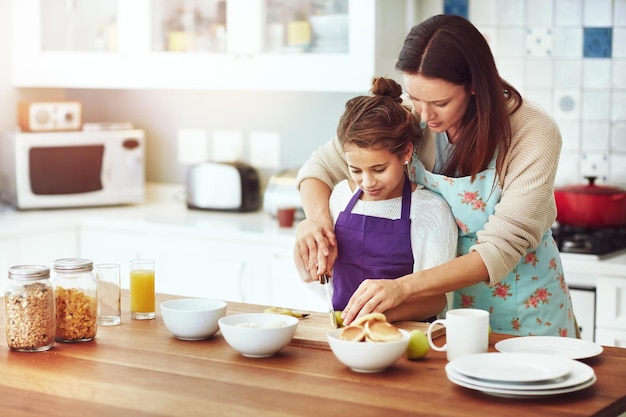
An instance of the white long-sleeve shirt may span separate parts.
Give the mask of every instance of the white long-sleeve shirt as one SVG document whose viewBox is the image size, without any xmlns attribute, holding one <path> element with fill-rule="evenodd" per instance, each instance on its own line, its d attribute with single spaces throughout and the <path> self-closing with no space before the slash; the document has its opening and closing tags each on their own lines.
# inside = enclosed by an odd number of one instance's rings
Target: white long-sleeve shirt
<svg viewBox="0 0 626 417">
<path fill-rule="evenodd" d="M 448 205 L 444 199 L 435 193 L 418 185 L 416 190 L 412 192 L 412 197 L 410 213 L 411 223 L 411 241 L 414 260 L 414 272 L 436 266 L 451 260 L 456 256 L 458 228 Z M 402 196 L 393 199 L 378 201 L 368 201 L 358 200 L 351 213 L 383 218 L 398 219 L 401 215 Z M 329 206 L 334 223 L 340 212 L 344 210 L 354 193 L 351 189 L 348 180 L 344 180 L 335 186 L 330 197 Z M 338 248 L 340 254 L 342 248 Z"/>
</svg>

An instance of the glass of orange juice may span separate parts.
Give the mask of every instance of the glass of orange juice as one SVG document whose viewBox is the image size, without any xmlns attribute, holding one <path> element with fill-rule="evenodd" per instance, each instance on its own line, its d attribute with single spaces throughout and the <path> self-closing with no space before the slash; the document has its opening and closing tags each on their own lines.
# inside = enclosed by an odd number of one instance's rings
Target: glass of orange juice
<svg viewBox="0 0 626 417">
<path fill-rule="evenodd" d="M 154 260 L 144 259 L 138 259 L 130 261 L 130 302 L 131 318 L 139 320 L 155 319 L 155 264 Z"/>
</svg>

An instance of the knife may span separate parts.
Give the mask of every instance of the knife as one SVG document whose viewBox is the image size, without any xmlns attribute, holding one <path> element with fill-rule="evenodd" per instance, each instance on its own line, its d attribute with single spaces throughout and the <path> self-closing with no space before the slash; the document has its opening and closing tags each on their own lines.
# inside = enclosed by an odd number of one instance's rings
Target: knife
<svg viewBox="0 0 626 417">
<path fill-rule="evenodd" d="M 319 281 L 322 285 L 324 289 L 325 293 L 330 309 L 330 320 L 331 324 L 334 328 L 338 328 L 337 322 L 335 314 L 334 307 L 332 301 L 332 297 L 329 282 L 330 284 L 330 279 L 325 273 L 320 276 Z"/>
</svg>

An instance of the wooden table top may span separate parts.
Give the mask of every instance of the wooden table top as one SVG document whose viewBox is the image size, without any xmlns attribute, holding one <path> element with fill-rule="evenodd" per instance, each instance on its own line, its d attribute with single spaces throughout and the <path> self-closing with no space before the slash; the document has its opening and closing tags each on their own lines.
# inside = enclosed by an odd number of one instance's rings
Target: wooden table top
<svg viewBox="0 0 626 417">
<path fill-rule="evenodd" d="M 615 416 L 626 410 L 626 349 L 607 347 L 600 356 L 585 360 L 596 372 L 598 379 L 593 386 L 582 391 L 539 399 L 509 399 L 492 396 L 455 385 L 446 378 L 444 367 L 447 362 L 444 353 L 432 351 L 421 361 L 410 361 L 403 357 L 392 367 L 382 373 L 370 374 L 355 373 L 340 363 L 329 350 L 290 345 L 271 358 L 255 359 L 244 357 L 229 347 L 219 332 L 206 341 L 182 341 L 173 337 L 165 328 L 159 310 L 155 320 L 142 321 L 130 320 L 127 300 L 124 293 L 122 325 L 99 328 L 96 338 L 91 342 L 71 344 L 58 343 L 48 352 L 22 353 L 9 350 L 6 343 L 4 308 L 0 309 L 0 414 L 4 416 L 161 416 L 353 416 L 402 416 L 407 415 L 458 416 Z M 262 311 L 263 307 L 229 302 L 228 314 L 244 311 Z M 507 336 L 491 335 L 490 350 L 494 351 L 493 344 Z M 157 302 L 178 297 L 158 295 Z"/>
</svg>

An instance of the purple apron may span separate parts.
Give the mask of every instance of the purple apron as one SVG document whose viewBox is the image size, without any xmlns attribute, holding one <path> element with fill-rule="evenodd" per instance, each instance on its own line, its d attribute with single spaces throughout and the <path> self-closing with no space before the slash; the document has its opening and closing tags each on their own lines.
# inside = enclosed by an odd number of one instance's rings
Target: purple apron
<svg viewBox="0 0 626 417">
<path fill-rule="evenodd" d="M 411 241 L 411 224 L 410 213 L 412 189 L 409 179 L 405 177 L 402 200 L 401 218 L 396 220 L 351 213 L 362 192 L 361 188 L 357 190 L 344 210 L 339 213 L 335 226 L 335 231 L 339 254 L 333 268 L 333 303 L 335 310 L 343 310 L 351 297 L 363 280 L 373 278 L 394 279 L 413 272 L 414 262 Z"/>
</svg>

